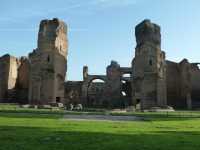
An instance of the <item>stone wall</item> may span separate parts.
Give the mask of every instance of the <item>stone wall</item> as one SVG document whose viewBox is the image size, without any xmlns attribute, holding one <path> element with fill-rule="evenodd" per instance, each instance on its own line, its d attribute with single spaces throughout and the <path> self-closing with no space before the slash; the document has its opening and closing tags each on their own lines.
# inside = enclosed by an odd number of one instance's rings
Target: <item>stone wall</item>
<svg viewBox="0 0 200 150">
<path fill-rule="evenodd" d="M 82 86 L 83 82 L 81 81 L 67 81 L 65 84 L 65 99 L 66 99 L 64 103 L 67 104 L 79 104 L 81 103 L 82 105 L 81 96 L 82 90 Z"/>
<path fill-rule="evenodd" d="M 169 106 L 172 106 L 176 108 L 186 108 L 191 109 L 200 106 L 200 95 L 199 97 L 200 88 L 199 84 L 198 84 L 200 80 L 200 71 L 196 63 L 189 63 L 187 59 L 183 59 L 181 62 L 177 63 L 171 61 L 167 61 L 167 101 Z"/>
<path fill-rule="evenodd" d="M 29 93 L 29 99 L 30 103 L 49 104 L 49 103 L 64 102 L 65 98 L 64 97 L 65 90 L 64 85 L 67 68 L 67 50 L 68 52 L 67 29 L 65 23 L 57 19 L 51 20 L 45 20 L 41 21 L 38 36 L 38 48 L 29 54 L 30 66 L 30 73 L 29 80 L 30 78 Z"/>
<path fill-rule="evenodd" d="M 116 106 L 120 107 L 120 103 L 122 95 L 121 93 L 122 89 L 121 76 L 120 65 L 115 61 L 111 61 L 111 64 L 107 67 L 106 72 L 107 79 L 105 87 L 105 93 L 107 104 L 108 102 L 111 107 L 118 107 Z"/>
<path fill-rule="evenodd" d="M 188 109 L 192 109 L 191 91 L 191 65 L 188 61 L 187 59 L 183 59 L 179 64 L 180 72 L 180 96 L 182 100 L 186 101 L 186 104 Z"/>
<path fill-rule="evenodd" d="M 188 109 L 200 107 L 200 74 L 199 63 L 190 63 L 187 59 L 183 59 L 180 63 L 165 60 L 165 54 L 161 49 L 161 38 L 160 27 L 149 20 L 145 20 L 136 26 L 135 31 L 136 40 L 137 44 L 135 50 L 135 56 L 132 62 L 132 67 L 122 67 L 115 61 L 111 61 L 111 63 L 106 69 L 106 75 L 95 75 L 88 74 L 88 68 L 86 65 L 83 69 L 83 81 L 69 81 L 65 82 L 66 78 L 68 45 L 67 34 L 67 28 L 64 22 L 56 19 L 50 20 L 42 20 L 40 24 L 38 35 L 38 43 L 37 48 L 30 53 L 28 58 L 24 57 L 20 58 L 19 59 L 9 55 L 0 56 L 0 102 L 13 102 L 37 104 L 49 104 L 59 102 L 67 104 L 72 103 L 80 103 L 86 106 L 97 107 L 108 107 L 112 108 L 140 104 L 142 109 L 148 109 L 152 107 L 166 107 L 166 105 L 172 106 L 176 108 L 188 108 Z M 104 82 L 93 82 L 96 80 L 101 80 Z"/>
<path fill-rule="evenodd" d="M 86 102 L 88 102 L 88 106 L 94 106 L 92 107 L 101 106 L 109 107 L 105 105 L 105 94 L 104 96 L 105 88 L 105 82 L 93 82 L 89 85 L 88 90 L 88 98 L 87 96 L 88 101 Z"/>
<path fill-rule="evenodd" d="M 106 71 L 106 75 L 92 75 L 88 73 L 88 68 L 87 66 L 83 67 L 83 77 L 82 92 L 82 96 L 81 100 L 82 102 L 85 106 L 96 107 L 114 108 L 116 107 L 121 108 L 131 104 L 131 83 L 130 85 L 131 75 L 132 71 L 130 67 L 120 67 L 120 65 L 115 61 L 111 61 L 110 65 L 107 66 Z M 92 82 L 96 80 L 101 80 L 101 82 L 98 81 L 94 82 Z M 128 77 L 124 76 L 124 75 L 128 74 L 129 76 Z M 123 92 L 127 95 L 123 95 L 122 93 Z"/>
<path fill-rule="evenodd" d="M 167 103 L 169 106 L 181 108 L 185 107 L 186 103 L 181 101 L 180 96 L 180 74 L 179 67 L 178 63 L 177 63 L 170 61 L 166 61 L 167 65 L 167 69 L 166 73 L 167 79 Z"/>
<path fill-rule="evenodd" d="M 192 103 L 192 107 L 195 108 L 199 108 L 200 106 L 200 83 L 199 85 L 200 81 L 200 70 L 198 66 L 199 63 L 192 63 L 191 66 L 191 91 Z"/>
<path fill-rule="evenodd" d="M 85 105 L 83 106 L 100 106 L 106 99 L 106 103 L 108 103 L 108 102 L 104 93 L 105 89 L 105 84 L 107 81 L 107 76 L 105 75 L 92 75 L 88 73 L 88 68 L 89 67 L 85 66 L 83 68 L 83 81 L 81 89 L 81 103 Z M 96 93 L 93 92 L 100 88 L 104 88 L 102 92 L 99 91 Z M 97 82 L 93 82 L 96 80 L 100 80 L 105 83 L 102 84 Z M 95 96 L 96 94 L 96 98 L 94 98 Z M 101 99 L 101 101 L 98 100 Z"/>
<path fill-rule="evenodd" d="M 161 39 L 160 28 L 159 26 L 155 24 L 150 22 L 150 20 L 144 20 L 144 21 L 137 25 L 135 29 L 135 33 L 137 45 L 135 51 L 135 57 L 132 62 L 133 74 L 132 81 L 133 91 L 132 93 L 134 104 L 139 103 L 141 104 L 141 109 L 146 109 L 157 106 L 161 107 L 165 107 L 167 102 L 166 95 L 166 70 L 165 57 L 165 53 L 161 51 Z"/>
<path fill-rule="evenodd" d="M 12 56 L 8 55 L 5 55 L 0 58 L 0 91 L 0 102 L 12 102 L 11 99 L 16 97 L 15 93 L 12 98 L 11 96 L 10 98 L 10 94 L 14 94 L 11 92 L 13 92 L 16 86 L 18 74 L 18 63 L 19 63 L 18 59 Z"/>
<path fill-rule="evenodd" d="M 16 99 L 18 103 L 20 103 L 27 104 L 28 102 L 28 96 L 29 80 L 29 61 L 27 57 L 22 57 L 19 59 L 18 74 L 16 88 L 17 97 Z"/>
<path fill-rule="evenodd" d="M 8 80 L 9 76 L 10 64 L 10 55 L 7 54 L 7 55 L 2 56 L 0 59 L 0 69 L 1 67 L 0 72 L 0 102 L 4 102 L 6 95 L 6 93 L 8 89 Z"/>
<path fill-rule="evenodd" d="M 10 56 L 10 64 L 9 68 L 10 66 L 9 70 L 8 85 L 8 89 L 14 89 L 16 85 L 17 81 L 18 73 L 18 64 L 19 62 L 17 58 L 12 56 Z"/>
<path fill-rule="evenodd" d="M 29 62 L 28 58 L 24 57 L 21 57 L 19 61 L 20 65 L 19 63 L 18 72 L 18 77 L 17 84 L 17 88 L 26 89 L 28 89 L 29 85 Z"/>
</svg>

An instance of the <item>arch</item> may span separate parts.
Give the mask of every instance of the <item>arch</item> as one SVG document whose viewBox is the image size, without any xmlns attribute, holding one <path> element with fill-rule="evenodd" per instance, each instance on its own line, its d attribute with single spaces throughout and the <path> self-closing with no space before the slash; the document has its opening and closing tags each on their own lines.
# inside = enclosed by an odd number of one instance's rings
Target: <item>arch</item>
<svg viewBox="0 0 200 150">
<path fill-rule="evenodd" d="M 132 100 L 131 96 L 132 90 L 131 81 L 125 80 L 121 80 L 122 84 L 121 94 L 123 102 L 122 100 L 122 104 L 124 105 L 124 107 L 130 106 L 132 104 Z M 126 83 L 123 83 L 124 82 Z"/>
<path fill-rule="evenodd" d="M 104 77 L 98 76 L 89 76 L 89 78 L 87 84 L 87 89 L 86 93 L 87 92 L 86 96 L 87 104 L 90 106 L 98 105 L 98 104 L 100 101 L 103 94 L 103 90 L 102 89 L 104 88 L 105 84 L 106 81 Z"/>
<path fill-rule="evenodd" d="M 127 95 L 126 91 L 122 90 L 121 93 L 123 97 L 126 97 Z"/>
<path fill-rule="evenodd" d="M 92 82 L 95 83 L 104 83 L 105 81 L 101 79 L 93 79 Z"/>
<path fill-rule="evenodd" d="M 120 81 L 124 84 L 126 84 L 126 80 L 122 80 Z"/>
<path fill-rule="evenodd" d="M 92 83 L 97 84 L 105 84 L 105 81 L 101 79 L 94 79 L 90 81 L 87 86 L 87 97 L 88 95 L 88 90 L 92 85 Z M 101 91 L 99 88 L 94 89 L 97 91 L 95 92 Z"/>
<path fill-rule="evenodd" d="M 199 64 L 198 62 L 197 67 L 200 71 L 200 63 Z"/>
<path fill-rule="evenodd" d="M 105 82 L 106 82 L 106 76 L 96 75 L 88 75 L 88 76 L 87 80 L 88 84 L 92 82 L 94 80 L 101 80 Z"/>
<path fill-rule="evenodd" d="M 88 89 L 91 83 L 96 80 L 100 80 L 105 83 L 107 81 L 107 77 L 104 75 L 87 75 L 87 78 L 85 78 L 82 86 L 82 97 L 84 105 L 88 105 Z M 101 89 L 100 91 L 102 91 Z"/>
<path fill-rule="evenodd" d="M 131 73 L 126 73 L 122 74 L 122 77 L 129 78 L 131 77 Z"/>
<path fill-rule="evenodd" d="M 131 81 L 131 79 L 132 73 L 130 72 L 122 72 L 121 77 L 121 82 L 125 84 L 127 81 Z"/>
</svg>

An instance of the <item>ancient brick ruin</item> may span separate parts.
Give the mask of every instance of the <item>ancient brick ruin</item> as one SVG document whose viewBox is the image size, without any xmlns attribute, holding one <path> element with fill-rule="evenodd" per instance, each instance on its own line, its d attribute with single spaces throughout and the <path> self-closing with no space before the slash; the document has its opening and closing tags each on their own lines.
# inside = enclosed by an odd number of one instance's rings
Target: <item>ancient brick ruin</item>
<svg viewBox="0 0 200 150">
<path fill-rule="evenodd" d="M 38 36 L 38 43 L 37 48 L 26 57 L 17 58 L 6 54 L 0 58 L 0 102 L 3 103 L 37 104 L 38 105 L 62 103 L 67 104 L 71 103 L 76 104 L 80 103 L 87 107 L 119 108 L 123 108 L 134 105 L 139 105 L 141 109 L 148 109 L 155 107 L 165 108 L 169 106 L 176 108 L 200 108 L 200 74 L 199 63 L 190 63 L 185 59 L 178 63 L 170 61 L 165 59 L 165 52 L 161 50 L 161 38 L 160 27 L 149 20 L 145 20 L 136 26 L 135 30 L 136 42 L 135 57 L 132 62 L 132 66 L 128 67 L 122 67 L 115 61 L 111 61 L 111 63 L 106 69 L 106 75 L 93 75 L 89 74 L 87 65 L 83 67 L 83 81 L 66 81 L 68 44 L 67 35 L 67 27 L 64 22 L 57 19 L 45 20 L 41 21 Z"/>
<path fill-rule="evenodd" d="M 136 40 L 137 44 L 135 51 L 135 57 L 132 62 L 132 67 L 134 75 L 133 76 L 133 84 L 132 82 L 133 91 L 132 95 L 134 104 L 142 102 L 141 103 L 142 110 L 143 109 L 151 107 L 156 106 L 162 107 L 167 106 L 166 75 L 166 71 L 165 54 L 161 49 L 161 40 L 160 27 L 157 25 L 152 23 L 148 20 L 144 20 L 143 22 L 136 26 L 135 31 Z"/>
<path fill-rule="evenodd" d="M 52 20 L 45 20 L 41 21 L 38 36 L 38 48 L 33 51 L 33 52 L 29 54 L 30 69 L 29 78 L 29 103 L 38 104 L 44 104 L 60 102 L 64 102 L 64 85 L 66 72 L 67 56 L 68 45 L 67 40 L 67 28 L 64 22 L 60 21 L 57 18 Z"/>
</svg>

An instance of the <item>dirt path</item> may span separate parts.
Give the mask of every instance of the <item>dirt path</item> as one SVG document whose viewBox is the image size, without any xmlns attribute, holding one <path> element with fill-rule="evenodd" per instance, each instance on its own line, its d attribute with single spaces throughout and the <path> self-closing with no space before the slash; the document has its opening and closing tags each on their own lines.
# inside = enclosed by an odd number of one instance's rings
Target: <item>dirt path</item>
<svg viewBox="0 0 200 150">
<path fill-rule="evenodd" d="M 68 115 L 64 115 L 64 119 L 75 120 L 96 120 L 111 121 L 140 121 L 145 120 L 141 117 L 131 116 L 119 116 L 103 115 L 85 115 L 87 114 L 79 115 L 74 115 L 66 114 Z"/>
</svg>

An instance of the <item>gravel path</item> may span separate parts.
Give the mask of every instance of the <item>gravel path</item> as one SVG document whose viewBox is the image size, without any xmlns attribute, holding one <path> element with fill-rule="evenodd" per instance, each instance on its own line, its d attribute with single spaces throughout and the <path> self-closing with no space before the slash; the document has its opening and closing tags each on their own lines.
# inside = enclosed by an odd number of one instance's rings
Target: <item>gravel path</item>
<svg viewBox="0 0 200 150">
<path fill-rule="evenodd" d="M 64 115 L 64 119 L 75 120 L 96 120 L 111 121 L 140 121 L 145 120 L 141 117 L 131 116 L 119 116 L 103 115 L 85 115 L 87 114 L 79 115 L 74 115 L 66 114 L 68 115 Z"/>
</svg>

